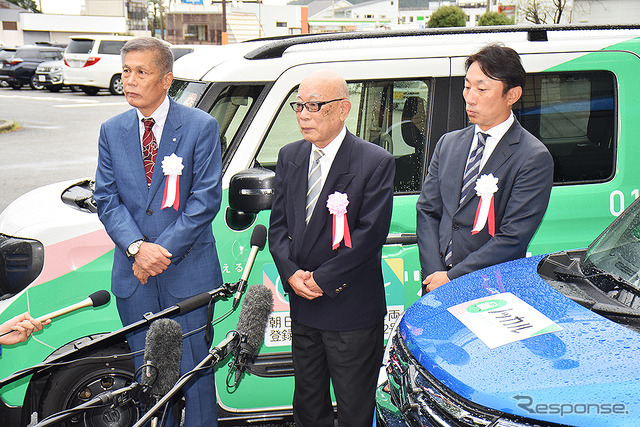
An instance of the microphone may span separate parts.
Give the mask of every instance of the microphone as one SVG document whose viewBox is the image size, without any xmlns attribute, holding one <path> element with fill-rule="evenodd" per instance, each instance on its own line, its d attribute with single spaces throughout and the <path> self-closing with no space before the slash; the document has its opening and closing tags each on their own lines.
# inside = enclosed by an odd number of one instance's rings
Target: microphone
<svg viewBox="0 0 640 427">
<path fill-rule="evenodd" d="M 243 371 L 247 368 L 249 363 L 253 361 L 259 349 L 262 344 L 270 313 L 273 309 L 273 294 L 265 285 L 254 285 L 248 288 L 247 294 L 243 302 L 237 323 L 236 330 L 240 336 L 240 345 L 236 351 L 232 369 L 235 370 L 235 383 L 237 384 Z"/>
<path fill-rule="evenodd" d="M 48 319 L 52 319 L 79 309 L 90 306 L 97 307 L 107 304 L 110 300 L 111 296 L 109 292 L 105 290 L 99 290 L 90 295 L 89 297 L 84 300 L 36 318 L 37 321 L 43 322 Z M 1 337 L 15 331 L 11 330 L 0 335 Z"/>
<path fill-rule="evenodd" d="M 181 326 L 175 320 L 169 319 L 158 319 L 153 322 L 149 328 L 146 336 L 144 358 L 144 364 L 149 366 L 143 367 L 142 371 L 141 384 L 148 386 L 151 396 L 161 396 L 167 393 L 177 381 L 180 375 L 180 367 L 182 352 L 182 343 L 183 339 Z"/>
<path fill-rule="evenodd" d="M 248 260 L 240 280 L 235 294 L 233 300 L 232 310 L 234 310 L 238 307 L 241 298 L 247 286 L 249 275 L 258 252 L 264 248 L 267 236 L 267 230 L 265 226 L 261 224 L 255 226 L 250 239 L 250 244 L 251 248 Z"/>
<path fill-rule="evenodd" d="M 246 344 L 246 350 L 242 357 L 245 362 L 252 358 L 261 344 L 269 315 L 273 306 L 273 296 L 270 290 L 263 285 L 253 285 L 249 289 L 243 302 L 236 331 L 231 331 L 221 343 L 211 349 L 206 357 L 194 368 L 189 372 L 183 375 L 167 393 L 132 426 L 141 427 L 147 423 L 160 408 L 186 384 L 194 374 L 206 367 L 214 367 L 238 347 L 239 336 L 244 333 Z"/>
<path fill-rule="evenodd" d="M 142 370 L 142 377 L 139 383 L 134 382 L 128 386 L 112 391 L 101 394 L 90 400 L 67 411 L 63 411 L 44 419 L 33 427 L 43 427 L 57 424 L 81 411 L 85 411 L 97 406 L 112 405 L 116 407 L 123 403 L 136 398 L 142 393 L 157 401 L 170 390 L 177 381 L 180 374 L 180 364 L 182 352 L 182 328 L 175 320 L 165 318 L 153 321 L 146 335 L 144 358 L 145 365 Z M 153 427 L 157 424 L 157 417 L 151 421 Z"/>
<path fill-rule="evenodd" d="M 57 310 L 46 315 L 41 316 L 36 319 L 41 322 L 57 317 L 82 308 L 91 306 L 98 307 L 107 304 L 110 300 L 111 296 L 109 292 L 105 290 L 99 290 L 90 295 L 89 297 L 84 300 L 77 303 L 61 309 Z"/>
</svg>

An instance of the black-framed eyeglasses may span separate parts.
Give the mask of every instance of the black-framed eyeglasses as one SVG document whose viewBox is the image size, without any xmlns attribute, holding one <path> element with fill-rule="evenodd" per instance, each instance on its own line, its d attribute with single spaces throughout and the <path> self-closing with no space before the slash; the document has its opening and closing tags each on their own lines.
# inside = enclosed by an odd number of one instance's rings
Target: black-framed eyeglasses
<svg viewBox="0 0 640 427">
<path fill-rule="evenodd" d="M 292 107 L 293 111 L 297 113 L 302 112 L 303 108 L 306 108 L 310 112 L 317 112 L 326 104 L 338 101 L 346 100 L 346 98 L 338 98 L 340 99 L 335 99 L 327 101 L 318 102 L 314 101 L 304 102 L 306 103 L 298 102 L 291 102 L 290 105 Z"/>
</svg>

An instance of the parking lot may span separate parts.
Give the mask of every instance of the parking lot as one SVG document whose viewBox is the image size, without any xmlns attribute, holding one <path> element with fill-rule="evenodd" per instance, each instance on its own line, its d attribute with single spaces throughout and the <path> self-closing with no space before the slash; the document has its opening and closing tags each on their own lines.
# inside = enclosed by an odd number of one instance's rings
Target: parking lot
<svg viewBox="0 0 640 427">
<path fill-rule="evenodd" d="M 60 181 L 91 176 L 95 173 L 97 153 L 97 146 L 100 124 L 111 117 L 130 108 L 124 97 L 110 95 L 108 91 L 102 91 L 96 96 L 89 96 L 81 92 L 75 92 L 65 89 L 57 93 L 31 90 L 27 87 L 20 90 L 2 87 L 0 91 L 0 119 L 13 120 L 20 126 L 17 130 L 0 134 L 0 211 L 4 210 L 11 202 L 23 194 L 38 187 Z"/>
</svg>

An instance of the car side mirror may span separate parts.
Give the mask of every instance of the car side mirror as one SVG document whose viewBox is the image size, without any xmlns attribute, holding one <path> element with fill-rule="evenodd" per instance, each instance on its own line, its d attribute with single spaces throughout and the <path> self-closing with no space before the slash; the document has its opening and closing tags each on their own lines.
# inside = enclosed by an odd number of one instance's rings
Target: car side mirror
<svg viewBox="0 0 640 427">
<path fill-rule="evenodd" d="M 239 172 L 233 176 L 230 181 L 229 192 L 229 206 L 234 209 L 252 213 L 256 213 L 271 208 L 274 195 L 275 173 L 268 169 L 260 167 L 256 167 Z"/>
<path fill-rule="evenodd" d="M 226 222 L 232 229 L 237 230 L 247 229 L 255 219 L 257 213 L 263 210 L 270 210 L 274 196 L 275 174 L 272 170 L 260 167 L 255 167 L 239 172 L 231 177 L 229 188 L 229 207 L 225 214 Z"/>
</svg>

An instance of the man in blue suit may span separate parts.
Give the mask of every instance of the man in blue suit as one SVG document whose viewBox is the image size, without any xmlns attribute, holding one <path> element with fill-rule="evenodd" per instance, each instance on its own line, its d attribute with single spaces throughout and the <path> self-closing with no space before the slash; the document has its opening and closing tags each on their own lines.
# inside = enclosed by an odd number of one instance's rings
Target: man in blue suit
<svg viewBox="0 0 640 427">
<path fill-rule="evenodd" d="M 211 223 L 219 208 L 221 199 L 221 154 L 217 121 L 201 110 L 180 106 L 166 95 L 172 80 L 173 55 L 163 42 L 150 37 L 131 40 L 122 48 L 123 68 L 122 77 L 126 99 L 134 108 L 107 121 L 101 126 L 95 194 L 99 217 L 116 246 L 112 274 L 112 288 L 123 324 L 127 325 L 141 319 L 144 313 L 157 312 L 187 298 L 219 286 L 222 280 Z M 185 391 L 186 411 L 185 426 L 210 426 L 218 424 L 213 373 L 209 370 L 187 385 Z M 191 369 L 208 354 L 203 331 L 184 339 L 181 367 L 182 374 Z M 207 320 L 207 308 L 203 307 L 175 318 L 185 333 L 203 327 Z M 146 330 L 127 336 L 132 351 L 144 350 Z M 136 368 L 143 363 L 143 353 L 134 357 Z"/>
<path fill-rule="evenodd" d="M 358 138 L 346 130 L 345 121 L 351 107 L 347 85 L 342 77 L 331 71 L 318 71 L 304 79 L 300 85 L 296 102 L 292 103 L 304 140 L 289 144 L 280 150 L 276 169 L 275 198 L 272 206 L 269 233 L 269 246 L 285 289 L 289 294 L 295 386 L 293 406 L 295 424 L 299 427 L 332 427 L 334 418 L 330 392 L 330 379 L 333 384 L 338 408 L 338 422 L 341 427 L 356 426 L 371 426 L 374 412 L 375 388 L 383 352 L 383 322 L 386 311 L 385 295 L 381 263 L 381 251 L 389 230 L 392 206 L 395 165 L 393 156 L 383 148 Z"/>
<path fill-rule="evenodd" d="M 445 134 L 436 146 L 417 205 L 417 233 L 423 279 L 423 292 L 428 292 L 462 275 L 491 265 L 525 256 L 527 246 L 540 223 L 547 207 L 553 182 L 553 160 L 545 146 L 518 123 L 511 110 L 513 104 L 521 98 L 526 76 L 518 54 L 512 49 L 498 45 L 490 45 L 467 58 L 464 97 L 471 127 Z"/>
</svg>

